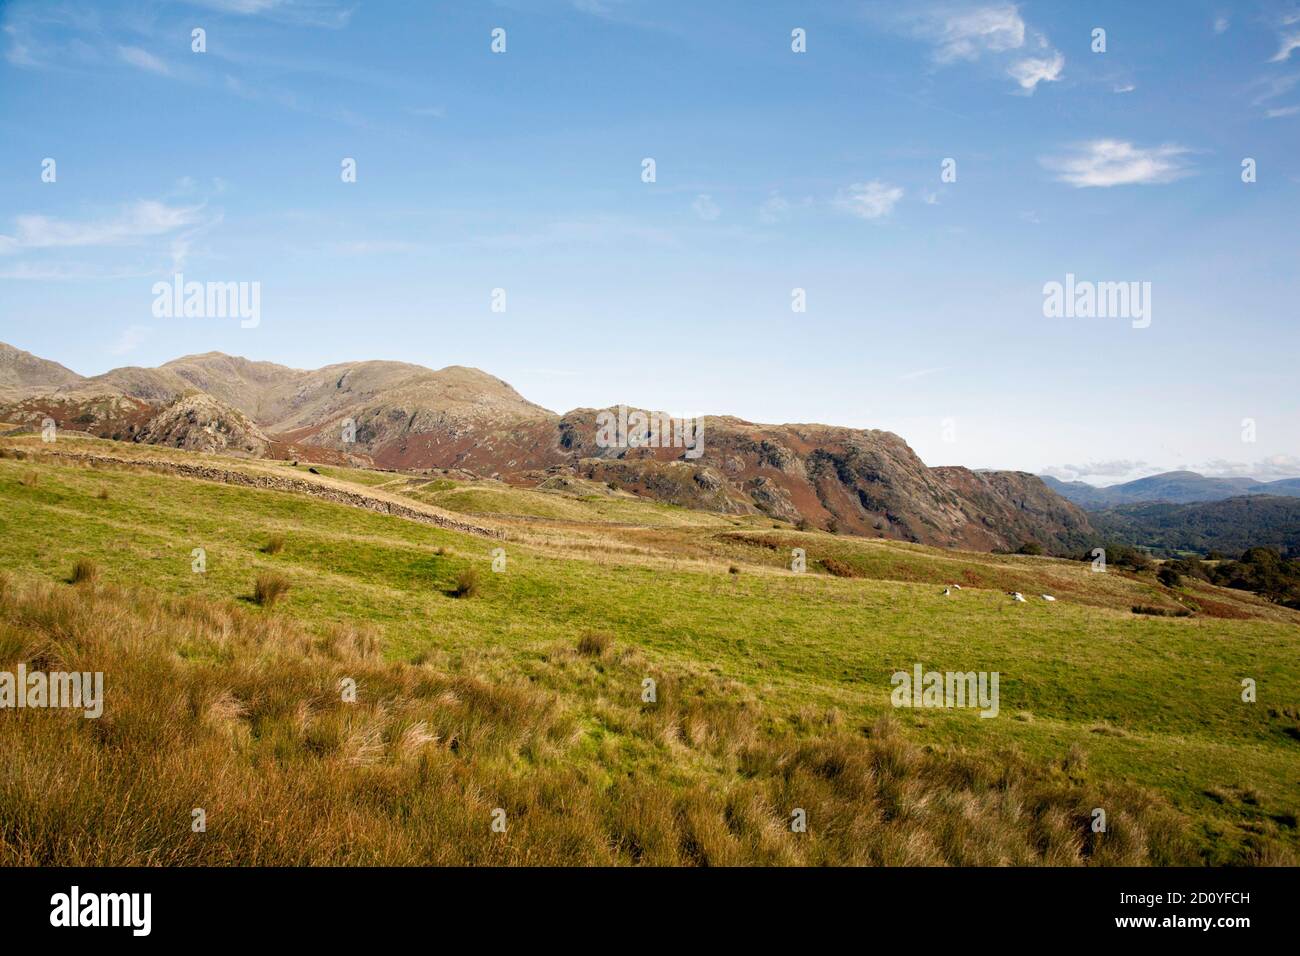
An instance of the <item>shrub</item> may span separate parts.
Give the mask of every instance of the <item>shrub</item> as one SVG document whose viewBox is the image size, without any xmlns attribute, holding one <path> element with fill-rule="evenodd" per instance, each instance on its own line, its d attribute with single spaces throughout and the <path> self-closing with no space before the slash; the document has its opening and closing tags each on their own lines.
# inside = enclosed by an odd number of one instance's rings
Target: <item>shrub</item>
<svg viewBox="0 0 1300 956">
<path fill-rule="evenodd" d="M 596 657 L 603 657 L 610 646 L 612 640 L 609 634 L 601 632 L 588 632 L 581 637 L 577 645 L 577 650 L 581 655 Z"/>
<path fill-rule="evenodd" d="M 479 580 L 477 572 L 474 568 L 466 568 L 458 573 L 455 585 L 451 592 L 453 597 L 460 598 L 470 598 L 475 596 L 479 589 Z"/>
<path fill-rule="evenodd" d="M 264 554 L 273 555 L 280 553 L 283 549 L 286 541 L 282 535 L 276 534 L 271 537 L 261 550 Z"/>
<path fill-rule="evenodd" d="M 739 567 L 734 564 L 730 565 L 728 570 L 729 574 L 734 575 L 739 575 L 740 571 Z"/>
<path fill-rule="evenodd" d="M 1041 545 L 1033 541 L 1026 541 L 1020 546 L 1017 553 L 1023 555 L 1041 556 L 1043 553 L 1043 549 Z"/>
<path fill-rule="evenodd" d="M 1289 607 L 1300 608 L 1300 559 L 1284 560 L 1279 552 L 1270 548 L 1254 547 L 1246 550 L 1238 561 L 1224 561 L 1213 568 L 1210 574 L 1215 584 L 1232 588 L 1252 591 L 1272 601 Z"/>
<path fill-rule="evenodd" d="M 98 575 L 98 567 L 95 562 L 89 559 L 79 559 L 74 565 L 70 581 L 73 584 L 90 583 L 97 579 Z"/>
<path fill-rule="evenodd" d="M 1184 577 L 1189 577 L 1208 582 L 1211 578 L 1209 570 L 1199 557 L 1192 556 L 1166 561 L 1162 566 L 1169 568 Z"/>
<path fill-rule="evenodd" d="M 1160 567 L 1157 572 L 1157 578 L 1159 582 L 1167 587 L 1178 587 L 1182 582 L 1182 577 L 1176 569 L 1166 564 Z"/>
<path fill-rule="evenodd" d="M 260 572 L 255 580 L 253 600 L 259 605 L 270 609 L 290 589 L 290 582 L 284 576 L 271 572 Z"/>
<path fill-rule="evenodd" d="M 1139 572 L 1150 569 L 1151 562 L 1146 553 L 1135 548 L 1127 547 L 1122 547 L 1107 553 L 1111 555 L 1111 562 L 1117 566 Z"/>
</svg>

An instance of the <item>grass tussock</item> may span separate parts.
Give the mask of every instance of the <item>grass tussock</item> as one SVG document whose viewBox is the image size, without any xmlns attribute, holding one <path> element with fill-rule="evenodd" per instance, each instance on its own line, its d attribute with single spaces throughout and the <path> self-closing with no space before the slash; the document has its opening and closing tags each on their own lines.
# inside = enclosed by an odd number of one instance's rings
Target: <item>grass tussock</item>
<svg viewBox="0 0 1300 956">
<path fill-rule="evenodd" d="M 284 535 L 276 534 L 270 537 L 265 545 L 261 549 L 262 553 L 269 555 L 276 555 L 283 551 L 285 544 Z"/>
<path fill-rule="evenodd" d="M 0 660 L 105 673 L 105 704 L 99 720 L 59 710 L 17 710 L 1 721 L 0 865 L 458 865 L 555 864 L 742 865 L 1160 864 L 1196 862 L 1182 817 L 1154 796 L 1090 776 L 1081 752 L 1049 764 L 916 745 L 890 717 L 862 730 L 828 709 L 797 714 L 796 725 L 774 726 L 749 690 L 704 673 L 663 671 L 633 649 L 607 660 L 606 667 L 569 674 L 572 652 L 549 655 L 537 682 L 498 682 L 385 660 L 369 635 L 339 626 L 312 632 L 288 618 L 260 616 L 232 604 L 103 586 L 82 594 L 0 576 Z M 566 686 L 594 704 L 584 717 L 569 697 L 547 685 Z M 638 693 L 647 672 L 657 679 L 657 699 L 650 704 Z M 1107 833 L 1091 832 L 1092 808 L 1107 809 Z M 1287 860 L 1285 849 L 1261 843 L 1260 860 Z M 206 810 L 206 833 L 189 828 L 194 808 Z M 506 810 L 506 833 L 491 830 L 494 809 Z M 351 703 L 338 692 L 346 678 L 358 688 Z M 805 833 L 790 827 L 797 814 L 808 821 Z"/>
<path fill-rule="evenodd" d="M 69 583 L 76 585 L 86 583 L 93 583 L 99 576 L 99 566 L 91 559 L 80 559 L 74 564 Z"/>
<path fill-rule="evenodd" d="M 473 568 L 465 568 L 458 573 L 453 587 L 450 592 L 454 598 L 472 598 L 478 594 L 480 586 L 478 572 Z"/>
<path fill-rule="evenodd" d="M 601 632 L 588 632 L 581 637 L 577 645 L 578 653 L 584 656 L 597 657 L 604 657 L 611 645 L 612 639 L 609 634 Z"/>
<path fill-rule="evenodd" d="M 107 488 L 101 487 L 96 494 L 96 498 L 102 501 L 106 501 L 110 499 L 110 494 Z"/>
<path fill-rule="evenodd" d="M 289 580 L 282 575 L 272 572 L 260 572 L 255 579 L 253 597 L 254 602 L 260 606 L 270 609 L 287 593 L 291 586 Z"/>
</svg>

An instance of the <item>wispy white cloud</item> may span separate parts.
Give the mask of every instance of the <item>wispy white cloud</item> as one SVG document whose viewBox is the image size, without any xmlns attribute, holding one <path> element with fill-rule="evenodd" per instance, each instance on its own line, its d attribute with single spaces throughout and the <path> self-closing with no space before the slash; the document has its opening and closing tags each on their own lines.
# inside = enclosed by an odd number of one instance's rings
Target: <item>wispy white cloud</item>
<svg viewBox="0 0 1300 956">
<path fill-rule="evenodd" d="M 1208 477 L 1250 477 L 1264 481 L 1295 477 L 1300 477 L 1300 456 L 1277 454 L 1262 458 L 1252 463 L 1219 459 L 1210 460 L 1197 470 Z"/>
<path fill-rule="evenodd" d="M 15 229 L 12 235 L 0 234 L 0 254 L 32 249 L 45 249 L 90 246 L 114 246 L 134 243 L 146 238 L 161 236 L 198 224 L 203 206 L 185 207 L 171 206 L 153 200 L 141 200 L 128 205 L 114 215 L 96 219 L 76 221 L 59 219 L 38 214 L 21 215 L 14 218 Z"/>
<path fill-rule="evenodd" d="M 1057 179 L 1078 188 L 1170 183 L 1191 173 L 1185 161 L 1190 149 L 1176 144 L 1168 144 L 1152 147 L 1138 147 L 1128 142 L 1107 139 L 1081 143 L 1068 155 L 1042 158 L 1043 165 L 1057 173 Z"/>
<path fill-rule="evenodd" d="M 356 5 L 348 5 L 332 0 L 188 0 L 191 4 L 222 13 L 235 15 L 263 17 L 287 23 L 334 29 L 347 27 Z"/>
<path fill-rule="evenodd" d="M 0 279 L 21 281 L 56 282 L 100 281 L 152 277 L 159 275 L 159 270 L 152 268 L 123 269 L 118 267 L 89 265 L 84 263 L 37 263 L 19 261 L 11 267 L 0 270 Z"/>
<path fill-rule="evenodd" d="M 814 197 L 808 196 L 792 201 L 780 193 L 774 191 L 761 203 L 758 213 L 759 220 L 764 223 L 771 224 L 786 221 L 798 210 L 807 209 L 814 205 Z"/>
<path fill-rule="evenodd" d="M 791 208 L 789 201 L 779 194 L 773 194 L 762 203 L 759 210 L 759 217 L 761 221 L 768 223 L 779 222 L 787 217 Z"/>
<path fill-rule="evenodd" d="M 603 17 L 611 17 L 621 4 L 621 0 L 571 0 L 573 8 L 581 12 Z"/>
<path fill-rule="evenodd" d="M 1226 32 L 1230 26 L 1230 19 L 1225 15 L 1221 15 L 1216 17 L 1213 23 L 1213 29 L 1215 34 L 1220 35 Z"/>
<path fill-rule="evenodd" d="M 840 192 L 835 201 L 840 208 L 866 220 L 875 220 L 888 216 L 904 195 L 904 188 L 875 180 L 864 183 L 855 183 Z"/>
<path fill-rule="evenodd" d="M 1168 470 L 1140 460 L 1113 459 L 1108 460 L 1050 466 L 1040 470 L 1040 474 L 1056 478 L 1063 481 L 1087 481 L 1088 483 L 1104 485 L 1117 483 L 1155 474 Z"/>
<path fill-rule="evenodd" d="M 1140 460 L 1117 459 L 1051 466 L 1041 469 L 1039 473 L 1065 481 L 1085 481 L 1090 484 L 1103 486 L 1125 482 L 1170 471 L 1193 471 L 1203 476 L 1216 478 L 1247 477 L 1262 481 L 1267 481 L 1300 476 L 1300 457 L 1278 453 L 1253 462 L 1213 459 L 1196 464 L 1157 465 Z"/>
<path fill-rule="evenodd" d="M 20 34 L 17 27 L 13 24 L 7 24 L 2 28 L 8 39 L 8 43 L 4 55 L 7 62 L 16 67 L 33 68 L 40 66 L 40 60 L 26 38 Z"/>
<path fill-rule="evenodd" d="M 692 209 L 696 216 L 702 220 L 708 222 L 716 221 L 721 216 L 721 210 L 709 194 L 699 194 L 692 203 Z"/>
<path fill-rule="evenodd" d="M 130 325 L 121 332 L 113 344 L 109 346 L 108 350 L 112 355 L 119 356 L 127 354 L 134 351 L 147 340 L 151 331 L 149 327 L 141 325 Z"/>
<path fill-rule="evenodd" d="M 1016 4 L 1002 3 L 975 5 L 968 3 L 946 3 L 917 9 L 893 16 L 893 23 L 914 36 L 933 44 L 932 58 L 939 66 L 990 59 L 1004 62 L 1007 74 L 1015 80 L 1023 94 L 1031 95 L 1040 83 L 1060 80 L 1065 63 L 1064 55 L 1050 44 L 1045 34 L 1027 25 Z"/>
<path fill-rule="evenodd" d="M 1292 52 L 1300 48 L 1300 14 L 1292 14 L 1282 18 L 1279 24 L 1279 48 L 1277 53 L 1271 58 L 1269 62 L 1282 62 L 1288 60 Z"/>
<path fill-rule="evenodd" d="M 1285 74 L 1261 77 L 1249 85 L 1249 89 L 1259 90 L 1250 103 L 1256 107 L 1267 107 L 1264 114 L 1266 118 L 1275 118 L 1293 115 L 1296 111 L 1294 105 L 1266 105 L 1292 92 L 1300 81 L 1300 73 Z"/>
<path fill-rule="evenodd" d="M 1117 94 L 1126 94 L 1136 90 L 1136 86 L 1131 83 L 1126 83 L 1124 84 L 1118 84 L 1113 88 L 1113 92 Z"/>
<path fill-rule="evenodd" d="M 141 69 L 163 75 L 170 75 L 170 70 L 165 62 L 147 51 L 136 46 L 118 46 L 117 50 L 119 58 L 125 62 Z"/>
<path fill-rule="evenodd" d="M 1016 6 L 1008 4 L 952 12 L 939 10 L 935 12 L 935 21 L 931 26 L 937 45 L 934 58 L 943 64 L 957 60 L 974 60 L 986 53 L 998 53 L 1019 49 L 1024 45 L 1026 26 Z"/>
<path fill-rule="evenodd" d="M 147 16 L 100 17 L 93 5 L 16 6 L 8 11 L 1 0 L 3 57 L 12 66 L 43 71 L 72 70 L 105 73 L 132 68 L 201 87 L 219 86 L 235 96 L 360 127 L 368 127 L 367 121 L 336 101 L 283 88 L 281 78 L 311 73 L 345 78 L 353 82 L 413 94 L 413 84 L 378 70 L 368 70 L 323 57 L 286 60 L 260 49 L 245 49 L 242 44 L 216 44 L 209 56 L 239 64 L 238 77 L 229 73 L 212 73 L 195 65 L 195 58 L 166 59 L 151 51 L 171 49 L 174 40 Z M 231 15 L 264 17 L 290 27 L 345 27 L 354 7 L 330 0 L 190 0 L 198 7 Z"/>
<path fill-rule="evenodd" d="M 1008 68 L 1008 72 L 1017 82 L 1023 91 L 1031 94 L 1040 82 L 1054 82 L 1059 80 L 1064 66 L 1064 56 L 1058 51 L 1054 51 L 1050 58 L 1029 57 L 1015 61 Z"/>
</svg>

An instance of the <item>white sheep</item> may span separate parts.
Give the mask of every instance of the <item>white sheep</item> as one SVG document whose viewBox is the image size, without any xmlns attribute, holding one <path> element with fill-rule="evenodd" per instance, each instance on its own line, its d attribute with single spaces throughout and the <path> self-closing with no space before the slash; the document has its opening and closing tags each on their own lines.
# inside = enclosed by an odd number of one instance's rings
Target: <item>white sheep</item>
<svg viewBox="0 0 1300 956">
<path fill-rule="evenodd" d="M 1014 601 L 1021 602 L 1025 602 L 1026 600 L 1024 596 L 1019 592 L 1013 592 L 1012 595 Z"/>
</svg>

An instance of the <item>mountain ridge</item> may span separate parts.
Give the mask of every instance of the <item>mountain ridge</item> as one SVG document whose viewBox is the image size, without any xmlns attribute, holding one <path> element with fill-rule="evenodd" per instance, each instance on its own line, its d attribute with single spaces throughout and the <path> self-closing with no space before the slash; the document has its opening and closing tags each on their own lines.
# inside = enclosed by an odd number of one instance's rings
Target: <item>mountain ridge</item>
<svg viewBox="0 0 1300 956">
<path fill-rule="evenodd" d="M 600 409 L 580 408 L 559 415 L 527 400 L 505 381 L 479 369 L 457 365 L 435 370 L 407 363 L 376 360 L 340 363 L 308 371 L 213 351 L 175 358 L 157 368 L 123 367 L 86 379 L 56 364 L 26 365 L 0 400 L 0 417 L 33 427 L 49 416 L 60 426 L 120 440 L 265 457 L 293 458 L 406 470 L 455 468 L 520 485 L 537 486 L 563 473 L 601 482 L 683 507 L 737 514 L 762 513 L 777 520 L 851 534 L 988 550 L 1013 550 L 1030 541 L 1058 554 L 1077 550 L 1093 533 L 1085 513 L 1028 472 L 976 472 L 959 466 L 927 467 L 902 438 L 888 431 L 817 424 L 761 424 L 726 415 L 702 417 L 703 449 L 698 458 L 679 446 L 646 447 L 639 436 L 613 448 L 598 439 Z"/>
<path fill-rule="evenodd" d="M 1224 500 L 1245 495 L 1300 496 L 1300 478 L 1288 478 L 1265 482 L 1249 477 L 1213 477 L 1186 470 L 1178 470 L 1158 474 L 1115 485 L 1100 487 L 1077 481 L 1062 481 L 1051 476 L 1039 476 L 1048 487 L 1086 510 L 1100 510 L 1128 504 L 1153 503 L 1185 504 Z"/>
</svg>

